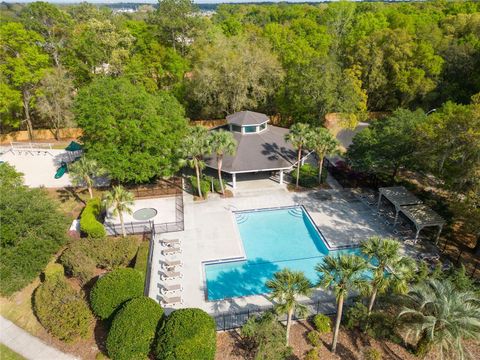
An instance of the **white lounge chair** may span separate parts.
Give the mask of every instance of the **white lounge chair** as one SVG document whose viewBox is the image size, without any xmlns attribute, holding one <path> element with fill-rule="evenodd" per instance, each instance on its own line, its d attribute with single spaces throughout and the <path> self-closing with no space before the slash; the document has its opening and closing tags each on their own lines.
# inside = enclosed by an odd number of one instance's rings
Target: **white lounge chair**
<svg viewBox="0 0 480 360">
<path fill-rule="evenodd" d="M 182 266 L 182 262 L 179 260 L 166 260 L 162 261 L 162 268 L 166 270 L 171 270 Z"/>
<path fill-rule="evenodd" d="M 181 253 L 181 249 L 177 247 L 169 247 L 169 248 L 162 250 L 162 254 L 165 255 L 172 255 L 176 254 Z"/>
<path fill-rule="evenodd" d="M 159 241 L 165 246 L 171 247 L 175 245 L 179 245 L 180 244 L 180 240 L 178 239 L 163 239 Z"/>
<path fill-rule="evenodd" d="M 172 297 L 168 297 L 164 296 L 162 300 L 162 305 L 176 305 L 183 304 L 183 301 L 181 297 L 179 296 Z"/>
<path fill-rule="evenodd" d="M 175 271 L 165 271 L 161 276 L 163 280 L 174 279 L 182 278 L 183 275 L 179 272 Z"/>
<path fill-rule="evenodd" d="M 171 284 L 173 285 L 168 284 L 164 284 L 160 290 L 163 295 L 165 295 L 182 291 L 183 289 L 181 285 L 179 284 Z"/>
</svg>

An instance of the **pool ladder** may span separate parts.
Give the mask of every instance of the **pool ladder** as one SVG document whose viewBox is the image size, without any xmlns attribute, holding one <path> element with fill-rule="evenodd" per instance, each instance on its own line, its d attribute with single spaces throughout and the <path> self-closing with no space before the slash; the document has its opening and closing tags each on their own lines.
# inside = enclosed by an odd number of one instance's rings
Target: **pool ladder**
<svg viewBox="0 0 480 360">
<path fill-rule="evenodd" d="M 303 210 L 301 208 L 297 207 L 295 208 L 293 208 L 288 211 L 292 216 L 299 217 L 299 218 L 303 217 Z"/>
<path fill-rule="evenodd" d="M 238 213 L 236 214 L 235 214 L 237 222 L 237 224 L 241 224 L 247 221 L 248 219 L 248 215 L 244 213 Z"/>
</svg>

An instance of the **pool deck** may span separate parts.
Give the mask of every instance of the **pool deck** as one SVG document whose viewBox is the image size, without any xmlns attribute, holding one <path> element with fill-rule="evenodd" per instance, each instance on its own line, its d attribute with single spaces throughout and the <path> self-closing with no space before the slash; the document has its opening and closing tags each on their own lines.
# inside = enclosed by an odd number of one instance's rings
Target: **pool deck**
<svg viewBox="0 0 480 360">
<path fill-rule="evenodd" d="M 184 208 L 185 230 L 181 232 L 162 234 L 155 239 L 154 246 L 149 296 L 159 302 L 162 298 L 160 292 L 161 285 L 167 282 L 171 284 L 181 284 L 183 288 L 181 293 L 183 304 L 171 308 L 188 307 L 198 307 L 212 314 L 230 311 L 238 311 L 272 305 L 265 295 L 252 296 L 216 301 L 206 301 L 204 268 L 203 263 L 218 260 L 240 258 L 244 257 L 243 247 L 232 211 L 299 205 L 303 205 L 328 242 L 331 247 L 355 246 L 362 240 L 374 235 L 385 236 L 392 236 L 391 229 L 387 228 L 373 213 L 373 210 L 353 197 L 347 192 L 336 190 L 326 190 L 302 192 L 289 192 L 283 187 L 279 186 L 268 191 L 247 189 L 237 192 L 234 198 L 224 199 L 214 196 L 203 202 L 194 202 L 192 195 L 184 194 Z M 164 257 L 161 252 L 160 239 L 180 239 L 182 252 L 170 258 L 181 260 L 183 265 L 179 270 L 182 274 L 182 279 L 165 281 L 161 279 L 162 270 L 161 263 Z M 322 290 L 316 290 L 311 298 L 316 299 L 333 299 L 332 294 Z M 169 306 L 165 305 L 168 313 Z"/>
</svg>

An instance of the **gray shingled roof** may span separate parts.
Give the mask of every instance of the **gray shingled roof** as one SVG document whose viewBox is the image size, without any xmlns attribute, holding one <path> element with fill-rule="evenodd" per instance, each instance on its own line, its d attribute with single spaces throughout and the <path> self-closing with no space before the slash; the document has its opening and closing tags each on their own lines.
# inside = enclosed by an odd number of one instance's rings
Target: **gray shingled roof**
<svg viewBox="0 0 480 360">
<path fill-rule="evenodd" d="M 368 123 L 360 122 L 353 130 L 351 129 L 343 129 L 338 132 L 336 136 L 337 140 L 339 141 L 341 145 L 344 149 L 348 149 L 348 148 L 352 143 L 354 136 L 364 129 L 365 128 L 369 126 L 369 124 Z"/>
<path fill-rule="evenodd" d="M 242 112 L 237 112 L 226 117 L 228 124 L 235 124 L 240 126 L 247 125 L 258 125 L 263 123 L 269 121 L 269 117 L 264 114 L 256 112 L 250 111 L 240 111 Z"/>
<path fill-rule="evenodd" d="M 242 133 L 232 132 L 237 142 L 237 150 L 235 156 L 224 156 L 222 170 L 229 173 L 238 172 L 244 172 L 262 170 L 270 170 L 290 168 L 296 161 L 296 151 L 291 144 L 287 143 L 284 139 L 285 134 L 288 133 L 288 129 L 268 125 L 267 129 L 259 133 L 255 133 L 242 135 Z M 216 155 L 214 155 L 205 159 L 207 166 L 211 168 L 217 169 Z"/>
</svg>

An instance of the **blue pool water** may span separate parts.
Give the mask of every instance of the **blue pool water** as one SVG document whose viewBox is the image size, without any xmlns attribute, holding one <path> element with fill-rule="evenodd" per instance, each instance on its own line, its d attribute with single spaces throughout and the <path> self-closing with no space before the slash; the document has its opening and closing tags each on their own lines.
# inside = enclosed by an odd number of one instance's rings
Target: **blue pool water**
<svg viewBox="0 0 480 360">
<path fill-rule="evenodd" d="M 237 212 L 235 216 L 246 255 L 247 260 L 205 265 L 205 269 L 208 300 L 213 300 L 268 293 L 265 282 L 272 277 L 275 272 L 287 267 L 292 270 L 303 271 L 312 283 L 316 283 L 318 278 L 314 268 L 329 252 L 320 234 L 301 206 L 268 210 Z M 335 250 L 335 252 L 357 253 L 358 249 Z"/>
</svg>

